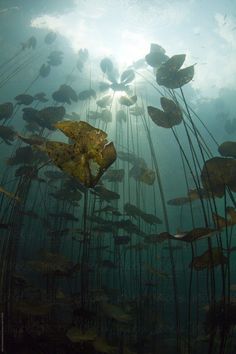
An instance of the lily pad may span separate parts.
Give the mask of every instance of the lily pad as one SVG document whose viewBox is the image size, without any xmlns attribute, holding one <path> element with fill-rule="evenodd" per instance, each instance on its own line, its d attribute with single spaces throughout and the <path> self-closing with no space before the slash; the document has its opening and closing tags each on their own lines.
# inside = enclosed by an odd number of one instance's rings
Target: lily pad
<svg viewBox="0 0 236 354">
<path fill-rule="evenodd" d="M 161 97 L 161 104 L 164 111 L 161 110 L 157 108 L 150 106 L 147 107 L 149 116 L 150 116 L 154 123 L 158 125 L 159 126 L 166 128 L 171 128 L 176 125 L 179 125 L 182 121 L 183 117 L 182 116 L 182 112 L 178 105 L 174 102 L 171 100 L 164 97 Z"/>
<path fill-rule="evenodd" d="M 125 106 L 129 107 L 133 105 L 137 102 L 137 96 L 135 95 L 131 97 L 125 96 L 121 96 L 119 100 L 120 104 Z"/>
<path fill-rule="evenodd" d="M 112 142 L 108 143 L 106 139 L 107 134 L 101 130 L 93 127 L 86 122 L 63 121 L 65 122 L 58 122 L 55 126 L 61 130 L 68 137 L 76 142 L 73 144 L 67 144 L 59 142 L 48 141 L 45 145 L 45 149 L 49 156 L 55 164 L 65 172 L 74 177 L 87 187 L 94 187 L 102 175 L 107 169 L 116 159 L 116 151 Z"/>
<path fill-rule="evenodd" d="M 183 64 L 185 59 L 185 55 L 183 54 L 179 54 L 181 55 L 176 55 L 172 57 L 160 66 L 161 67 L 157 70 L 156 79 L 157 83 L 162 86 L 165 86 L 166 88 L 173 89 L 179 88 L 186 84 L 192 80 L 194 76 L 194 67 L 193 65 L 183 69 L 180 69 Z"/>
<path fill-rule="evenodd" d="M 72 343 L 81 343 L 86 342 L 93 341 L 96 339 L 97 335 L 96 330 L 92 328 L 85 330 L 87 331 L 82 331 L 80 328 L 76 327 L 72 327 L 67 331 L 66 335 Z"/>
</svg>

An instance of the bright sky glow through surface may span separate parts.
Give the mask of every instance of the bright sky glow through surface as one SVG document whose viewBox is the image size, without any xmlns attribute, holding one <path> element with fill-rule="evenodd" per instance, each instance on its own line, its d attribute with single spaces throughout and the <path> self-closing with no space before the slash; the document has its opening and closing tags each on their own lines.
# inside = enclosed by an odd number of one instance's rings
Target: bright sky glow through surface
<svg viewBox="0 0 236 354">
<path fill-rule="evenodd" d="M 197 63 L 195 69 L 196 73 L 192 85 L 197 91 L 200 96 L 212 98 L 217 96 L 221 88 L 234 88 L 236 77 L 236 1 L 194 0 L 172 0 L 166 1 L 152 0 L 148 1 L 130 0 L 89 0 L 85 1 L 74 0 L 76 6 L 73 10 L 62 13 L 44 13 L 30 22 L 32 27 L 55 30 L 67 39 L 74 50 L 86 47 L 94 58 L 101 58 L 105 56 L 114 57 L 121 67 L 126 67 L 134 61 L 144 57 L 149 51 L 150 43 L 157 43 L 165 48 L 167 55 L 171 55 L 183 53 L 187 54 L 186 65 Z"/>
</svg>

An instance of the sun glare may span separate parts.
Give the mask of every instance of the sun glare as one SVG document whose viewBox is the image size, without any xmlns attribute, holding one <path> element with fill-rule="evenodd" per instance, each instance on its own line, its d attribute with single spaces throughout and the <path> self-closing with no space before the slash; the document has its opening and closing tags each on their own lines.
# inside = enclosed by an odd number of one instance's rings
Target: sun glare
<svg viewBox="0 0 236 354">
<path fill-rule="evenodd" d="M 32 20 L 31 25 L 32 27 L 45 29 L 54 30 L 62 36 L 67 39 L 72 49 L 76 52 L 81 48 L 90 48 L 91 51 L 94 57 L 111 56 L 116 58 L 116 61 L 121 68 L 131 65 L 134 62 L 145 56 L 149 49 L 150 38 L 148 41 L 142 33 L 135 33 L 129 30 L 117 31 L 116 30 L 110 31 L 106 27 L 100 28 L 98 24 L 96 27 L 96 21 L 91 25 L 90 21 L 86 19 L 76 20 L 74 13 L 56 17 L 47 15 L 41 16 Z"/>
</svg>

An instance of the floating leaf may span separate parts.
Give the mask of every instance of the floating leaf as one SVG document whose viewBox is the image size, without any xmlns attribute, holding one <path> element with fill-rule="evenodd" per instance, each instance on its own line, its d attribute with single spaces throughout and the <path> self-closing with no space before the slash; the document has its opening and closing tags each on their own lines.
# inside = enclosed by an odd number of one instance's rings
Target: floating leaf
<svg viewBox="0 0 236 354">
<path fill-rule="evenodd" d="M 229 158 L 215 157 L 206 161 L 201 172 L 201 178 L 204 189 L 211 195 L 218 197 L 222 197 L 224 194 L 226 186 L 230 188 L 234 192 L 236 192 L 236 160 Z"/>
<path fill-rule="evenodd" d="M 103 73 L 105 74 L 113 71 L 113 67 L 114 69 L 112 61 L 108 58 L 103 58 L 105 59 L 102 59 L 100 63 L 100 67 Z"/>
<path fill-rule="evenodd" d="M 147 64 L 154 68 L 156 68 L 158 67 L 164 62 L 168 59 L 168 58 L 169 57 L 164 54 L 156 52 L 151 52 L 153 53 L 150 53 L 145 56 L 145 61 L 146 59 Z"/>
<path fill-rule="evenodd" d="M 48 106 L 39 111 L 35 113 L 35 119 L 38 125 L 44 128 L 46 128 L 50 130 L 55 130 L 54 124 L 59 121 L 63 118 L 66 112 L 64 107 L 62 106 L 58 106 L 56 107 L 52 106 Z"/>
<path fill-rule="evenodd" d="M 75 141 L 81 141 L 84 137 L 85 142 L 91 145 L 95 142 L 98 147 L 100 145 L 99 144 L 103 143 L 107 136 L 107 133 L 99 129 L 95 128 L 86 122 L 80 121 L 81 122 L 71 121 L 62 121 L 55 124 L 56 128 L 60 129 L 67 137 Z M 88 135 L 92 140 L 87 142 L 88 137 L 85 136 Z"/>
<path fill-rule="evenodd" d="M 25 105 L 29 105 L 34 101 L 34 97 L 30 95 L 26 94 L 21 94 L 17 96 L 16 95 L 15 100 L 19 102 L 18 103 L 20 106 L 21 104 Z"/>
<path fill-rule="evenodd" d="M 209 198 L 209 193 L 205 190 L 202 188 L 199 188 L 195 189 L 190 189 L 188 192 L 188 196 L 191 201 L 194 201 L 200 199 L 205 199 Z"/>
<path fill-rule="evenodd" d="M 160 46 L 160 45 L 152 43 L 150 47 L 150 53 L 145 56 L 145 59 L 148 64 L 154 68 L 155 68 L 159 67 L 162 63 L 167 61 L 170 58 L 166 55 L 165 54 L 165 49 Z"/>
<path fill-rule="evenodd" d="M 121 83 L 125 84 L 125 85 L 131 82 L 135 79 L 135 74 L 133 70 L 131 69 L 124 71 L 121 75 L 120 79 Z"/>
<path fill-rule="evenodd" d="M 7 103 L 0 104 L 0 120 L 5 119 L 9 119 L 11 116 L 12 115 L 14 106 L 13 105 L 11 102 L 5 102 Z"/>
<path fill-rule="evenodd" d="M 68 275 L 70 271 L 73 267 L 73 263 L 66 258 L 65 256 L 55 253 L 48 252 L 44 252 L 40 255 L 40 259 L 31 261 L 28 262 L 29 266 L 36 271 L 43 274 L 51 274 L 64 275 Z"/>
<path fill-rule="evenodd" d="M 186 56 L 185 54 L 178 54 L 173 56 L 164 63 L 166 64 L 163 64 L 162 69 L 168 71 L 166 72 L 170 72 L 174 73 L 179 70 L 182 66 L 185 60 Z"/>
<path fill-rule="evenodd" d="M 76 327 L 72 327 L 67 331 L 66 335 L 72 343 L 81 343 L 86 342 L 93 341 L 96 339 L 97 335 L 96 330 L 92 328 L 85 330 L 87 331 L 82 331 L 80 328 Z"/>
<path fill-rule="evenodd" d="M 226 208 L 227 214 L 230 218 L 230 223 L 231 225 L 235 225 L 236 223 L 236 210 L 232 207 L 228 207 Z"/>
<path fill-rule="evenodd" d="M 151 225 L 156 224 L 162 224 L 162 221 L 156 216 L 152 214 L 147 213 L 143 213 L 141 217 L 145 222 L 151 224 Z"/>
<path fill-rule="evenodd" d="M 56 39 L 57 38 L 57 34 L 54 32 L 53 31 L 49 32 L 46 36 L 45 35 L 44 42 L 49 45 L 53 43 Z"/>
<path fill-rule="evenodd" d="M 182 55 L 176 55 L 172 57 L 160 66 L 160 67 L 157 72 L 156 79 L 158 84 L 166 87 L 172 89 L 179 88 L 186 84 L 192 80 L 194 75 L 194 66 L 190 66 L 186 68 L 179 70 L 181 66 L 182 66 L 185 59 L 185 55 L 180 54 Z"/>
<path fill-rule="evenodd" d="M 61 64 L 62 63 L 63 53 L 62 51 L 53 51 L 53 53 L 52 51 L 48 57 L 48 64 L 53 66 L 57 66 Z"/>
<path fill-rule="evenodd" d="M 164 97 L 161 97 L 161 104 L 164 111 L 161 110 L 157 108 L 150 106 L 147 107 L 149 116 L 150 116 L 154 123 L 158 125 L 159 126 L 166 128 L 171 128 L 176 125 L 179 125 L 182 121 L 182 113 L 180 108 L 173 101 L 168 99 Z"/>
<path fill-rule="evenodd" d="M 100 119 L 106 122 L 107 123 L 112 121 L 112 112 L 110 110 L 106 109 L 102 110 L 100 117 Z"/>
<path fill-rule="evenodd" d="M 80 100 L 85 100 L 93 98 L 95 99 L 96 97 L 96 92 L 92 89 L 88 89 L 90 90 L 85 90 L 79 93 L 78 98 Z"/>
<path fill-rule="evenodd" d="M 46 94 L 44 92 L 40 92 L 36 94 L 35 93 L 34 98 L 40 102 L 44 103 L 49 101 L 48 100 L 47 98 L 46 100 Z"/>
<path fill-rule="evenodd" d="M 215 266 L 222 265 L 220 264 L 225 264 L 227 261 L 227 257 L 225 257 L 223 253 L 221 248 L 216 247 L 206 251 L 200 256 L 195 257 L 190 265 L 191 268 L 192 266 L 195 270 L 200 271 L 205 269 L 209 269 Z"/>
<path fill-rule="evenodd" d="M 43 317 L 48 315 L 53 305 L 46 303 L 45 304 L 41 302 L 40 303 L 25 301 L 19 301 L 14 304 L 13 308 L 17 311 L 24 315 L 30 316 Z"/>
<path fill-rule="evenodd" d="M 111 104 L 112 102 L 112 97 L 111 95 L 107 95 L 103 97 L 96 102 L 99 107 L 101 108 L 105 108 Z"/>
<path fill-rule="evenodd" d="M 44 64 L 43 64 L 40 69 L 39 71 L 39 75 L 44 78 L 48 76 L 50 72 L 51 68 L 50 65 Z"/>
<path fill-rule="evenodd" d="M 136 107 L 131 107 L 129 110 L 130 114 L 137 117 L 137 116 L 141 116 L 144 115 L 144 111 L 143 107 L 135 106 Z"/>
<path fill-rule="evenodd" d="M 0 125 L 0 138 L 2 138 L 6 144 L 11 145 L 11 142 L 13 142 L 16 136 L 16 132 L 11 128 L 7 126 L 3 125 Z"/>
<path fill-rule="evenodd" d="M 19 134 L 17 134 L 18 138 L 27 144 L 32 145 L 41 145 L 45 142 L 45 138 L 42 137 L 38 135 L 36 135 L 28 137 L 23 136 Z"/>
<path fill-rule="evenodd" d="M 223 228 L 227 226 L 229 226 L 230 223 L 231 222 L 221 216 L 215 213 L 212 213 L 212 217 L 216 227 L 219 229 Z"/>
<path fill-rule="evenodd" d="M 219 146 L 218 150 L 221 155 L 227 157 L 231 157 L 236 158 L 236 142 L 226 141 Z"/>
<path fill-rule="evenodd" d="M 190 202 L 190 198 L 186 197 L 178 197 L 173 199 L 172 199 L 168 201 L 167 202 L 168 205 L 175 206 L 181 206 L 186 204 Z"/>
<path fill-rule="evenodd" d="M 116 120 L 120 123 L 125 122 L 127 121 L 127 117 L 125 111 L 124 111 L 121 109 L 117 111 L 116 114 Z"/>
<path fill-rule="evenodd" d="M 94 189 L 95 194 L 99 195 L 99 197 L 107 201 L 116 200 L 120 198 L 120 195 L 117 193 L 109 190 L 102 186 L 96 186 Z"/>
<path fill-rule="evenodd" d="M 87 123 L 82 121 L 78 122 L 70 121 L 65 121 L 63 122 L 58 122 L 55 126 L 61 130 L 66 135 L 75 141 L 75 144 L 68 144 L 57 142 L 48 141 L 45 145 L 45 149 L 49 156 L 57 166 L 67 173 L 76 178 L 87 187 L 94 187 L 102 175 L 106 170 L 116 159 L 116 152 L 113 143 L 108 143 L 106 139 L 107 134 L 101 130 L 93 127 Z"/>
<path fill-rule="evenodd" d="M 112 170 L 112 169 L 107 171 L 103 178 L 104 180 L 108 180 L 110 182 L 122 182 L 124 178 L 125 173 L 124 169 L 118 169 Z"/>
<path fill-rule="evenodd" d="M 78 54 L 79 59 L 84 63 L 88 60 L 89 56 L 89 52 L 87 48 L 85 48 L 81 49 L 83 48 L 79 49 Z"/>
<path fill-rule="evenodd" d="M 97 337 L 93 343 L 93 345 L 94 349 L 98 352 L 109 354 L 114 352 L 116 348 L 111 346 L 107 343 L 106 339 L 102 337 Z"/>
<path fill-rule="evenodd" d="M 166 232 L 163 232 L 159 234 L 152 234 L 146 237 L 145 238 L 145 243 L 153 243 L 151 244 L 161 243 L 172 238 L 173 236 Z"/>
<path fill-rule="evenodd" d="M 131 97 L 125 96 L 121 96 L 119 100 L 120 104 L 128 107 L 136 103 L 137 101 L 137 96 L 135 95 Z"/>
<path fill-rule="evenodd" d="M 125 323 L 130 323 L 130 322 L 132 319 L 131 315 L 125 312 L 120 306 L 109 303 L 103 303 L 101 304 L 103 312 L 106 316 L 115 320 L 118 322 Z"/>
<path fill-rule="evenodd" d="M 21 42 L 22 48 L 22 50 L 29 49 L 31 48 L 34 49 L 36 48 L 37 41 L 35 37 L 33 36 L 31 36 L 26 42 L 22 43 Z"/>
<path fill-rule="evenodd" d="M 59 90 L 55 91 L 52 95 L 53 99 L 58 102 L 71 104 L 71 100 L 75 102 L 79 101 L 76 93 L 72 88 L 71 86 L 65 84 L 60 86 Z"/>
<path fill-rule="evenodd" d="M 155 183 L 155 178 L 156 176 L 154 171 L 146 167 L 144 163 L 144 166 L 142 162 L 142 159 L 138 161 L 137 160 L 133 162 L 138 164 L 136 164 L 134 165 L 129 172 L 129 176 L 134 178 L 148 185 L 153 185 L 154 181 Z M 141 165 L 140 163 L 141 161 Z"/>
</svg>

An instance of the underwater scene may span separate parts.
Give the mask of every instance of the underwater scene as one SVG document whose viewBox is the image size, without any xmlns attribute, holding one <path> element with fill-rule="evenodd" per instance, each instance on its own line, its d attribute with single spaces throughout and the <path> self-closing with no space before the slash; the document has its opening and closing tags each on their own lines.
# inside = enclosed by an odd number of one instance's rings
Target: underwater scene
<svg viewBox="0 0 236 354">
<path fill-rule="evenodd" d="M 0 0 L 0 353 L 10 354 L 236 354 L 236 90 L 236 2 L 232 0 L 34 0 Z"/>
</svg>

